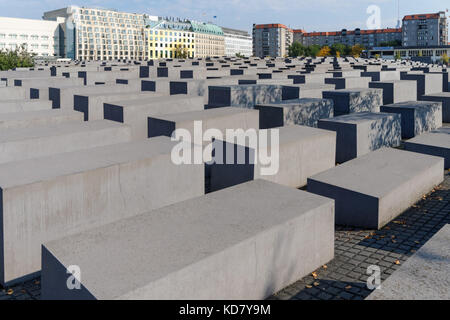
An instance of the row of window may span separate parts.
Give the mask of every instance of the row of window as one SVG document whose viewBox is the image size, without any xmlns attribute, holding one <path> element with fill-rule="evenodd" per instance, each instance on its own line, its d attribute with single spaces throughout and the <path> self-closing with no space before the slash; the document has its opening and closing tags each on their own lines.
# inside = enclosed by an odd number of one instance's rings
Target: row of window
<svg viewBox="0 0 450 320">
<path fill-rule="evenodd" d="M 40 48 L 44 50 L 45 50 L 49 49 L 49 45 L 45 44 L 40 44 L 42 45 L 36 44 L 32 44 L 28 46 L 29 45 L 25 44 L 23 45 L 27 48 L 30 48 L 36 50 L 37 50 Z M 4 49 L 8 47 L 10 49 L 18 49 L 20 45 L 15 43 L 10 43 L 8 44 L 4 43 L 0 43 L 0 49 Z M 56 49 L 59 46 L 55 46 Z"/>
<path fill-rule="evenodd" d="M 23 34 L 19 35 L 15 34 L 8 34 L 8 38 L 14 40 L 19 38 L 22 40 L 27 40 L 30 38 L 31 40 L 35 40 L 35 41 L 40 39 L 44 41 L 48 41 L 49 40 L 49 36 L 44 36 L 46 35 L 41 36 L 37 35 L 29 35 Z M 6 38 L 6 34 L 2 33 L 0 33 L 0 39 L 4 39 Z M 53 38 L 56 40 L 59 38 L 55 37 Z"/>
</svg>

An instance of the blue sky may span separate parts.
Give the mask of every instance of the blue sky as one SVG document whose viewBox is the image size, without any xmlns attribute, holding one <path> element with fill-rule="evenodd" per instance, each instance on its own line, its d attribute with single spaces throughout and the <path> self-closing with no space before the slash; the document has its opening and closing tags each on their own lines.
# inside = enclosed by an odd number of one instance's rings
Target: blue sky
<svg viewBox="0 0 450 320">
<path fill-rule="evenodd" d="M 366 22 L 369 16 L 366 12 L 368 6 L 374 4 L 379 6 L 381 10 L 381 27 L 395 27 L 397 20 L 397 0 L 226 0 L 115 0 L 111 1 L 97 0 L 74 1 L 56 0 L 0 0 L 0 16 L 34 18 L 39 19 L 44 11 L 61 8 L 71 4 L 82 6 L 92 6 L 117 9 L 121 11 L 147 13 L 151 15 L 183 17 L 205 21 L 212 21 L 222 26 L 241 29 L 250 31 L 253 23 L 282 23 L 293 28 L 302 28 L 308 31 L 332 31 L 339 30 L 345 27 L 349 29 L 358 28 L 366 28 Z M 429 0 L 425 1 L 411 0 L 400 0 L 400 16 L 416 13 L 432 13 L 450 8 L 450 2 L 446 0 Z"/>
</svg>

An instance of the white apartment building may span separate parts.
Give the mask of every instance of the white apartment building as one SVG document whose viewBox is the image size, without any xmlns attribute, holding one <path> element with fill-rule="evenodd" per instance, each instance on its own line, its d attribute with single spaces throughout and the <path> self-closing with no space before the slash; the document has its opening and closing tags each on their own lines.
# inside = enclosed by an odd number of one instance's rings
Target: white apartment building
<svg viewBox="0 0 450 320">
<path fill-rule="evenodd" d="M 248 57 L 252 56 L 253 52 L 253 41 L 252 37 L 248 32 L 244 31 L 226 28 L 222 27 L 224 33 L 225 43 L 225 55 L 229 57 L 233 57 L 237 54 L 244 55 L 242 56 Z"/>
<path fill-rule="evenodd" d="M 64 18 L 66 22 L 62 25 L 65 35 L 65 56 L 68 58 L 82 60 L 102 60 L 125 59 L 143 60 L 147 58 L 146 44 L 144 42 L 144 31 L 148 21 L 149 15 L 122 12 L 112 9 L 88 8 L 73 6 L 43 13 L 43 19 L 48 20 L 55 20 Z"/>
<path fill-rule="evenodd" d="M 23 46 L 30 52 L 34 53 L 38 56 L 60 56 L 60 40 L 64 40 L 59 26 L 62 20 L 54 21 L 48 21 L 27 19 L 0 17 L 0 50 L 13 50 L 17 49 L 21 46 Z"/>
</svg>

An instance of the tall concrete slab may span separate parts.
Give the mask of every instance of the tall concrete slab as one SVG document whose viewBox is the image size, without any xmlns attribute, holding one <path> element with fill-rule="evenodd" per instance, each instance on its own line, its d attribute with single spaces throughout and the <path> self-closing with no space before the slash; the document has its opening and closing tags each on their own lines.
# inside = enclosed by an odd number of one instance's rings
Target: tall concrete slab
<svg viewBox="0 0 450 320">
<path fill-rule="evenodd" d="M 379 112 L 382 104 L 383 98 L 383 90 L 379 89 L 362 89 L 349 89 L 330 91 L 323 91 L 323 99 L 329 99 L 333 100 L 334 104 L 334 112 L 335 116 L 359 112 Z"/>
<path fill-rule="evenodd" d="M 61 153 L 127 142 L 131 140 L 131 131 L 128 126 L 107 120 L 99 120 L 90 122 L 72 122 L 35 127 L 31 127 L 15 129 L 0 129 L 0 164 L 8 162 L 36 158 Z"/>
<path fill-rule="evenodd" d="M 34 274 L 41 270 L 41 244 L 74 233 L 109 223 L 204 194 L 204 165 L 175 165 L 171 159 L 171 151 L 176 144 L 166 137 L 161 137 L 140 142 L 118 144 L 28 160 L 12 162 L 0 165 L 0 186 L 2 193 L 2 215 L 1 236 L 2 260 L 0 264 L 1 285 L 4 285 Z"/>
<path fill-rule="evenodd" d="M 381 107 L 381 112 L 400 114 L 402 123 L 402 139 L 410 139 L 425 132 L 431 131 L 441 127 L 442 125 L 442 102 L 429 102 L 419 101 L 417 102 L 412 101 L 408 102 L 385 105 Z"/>
<path fill-rule="evenodd" d="M 176 96 L 164 97 L 158 97 L 123 101 L 119 101 L 112 103 L 104 103 L 104 115 L 105 119 L 123 123 L 130 125 L 132 132 L 132 138 L 135 140 L 144 139 L 148 139 L 148 117 L 159 115 L 180 113 L 192 111 L 199 111 L 204 109 L 203 101 L 203 97 L 194 97 L 183 95 L 174 95 Z"/>
<path fill-rule="evenodd" d="M 346 115 L 328 119 L 323 119 L 318 121 L 318 127 L 322 129 L 335 131 L 337 133 L 336 160 L 337 163 L 343 163 L 371 152 L 384 147 L 398 147 L 401 143 L 401 116 L 397 114 L 381 113 L 369 113 L 363 112 Z"/>
<path fill-rule="evenodd" d="M 265 181 L 258 180 L 160 209 L 45 244 L 43 250 L 42 299 L 150 300 L 247 299 L 263 299 L 301 278 L 331 260 L 334 254 L 334 234 L 333 201 L 325 198 Z M 83 273 L 81 280 L 82 290 L 68 290 L 66 269 L 71 265 L 78 265 Z"/>
<path fill-rule="evenodd" d="M 443 122 L 448 123 L 450 123 L 450 92 L 445 92 L 441 93 L 437 93 L 429 95 L 423 95 L 420 100 L 425 101 L 432 101 L 441 102 L 442 104 L 442 110 Z"/>
<path fill-rule="evenodd" d="M 383 89 L 383 105 L 389 104 L 398 103 L 417 100 L 416 82 L 412 81 L 398 80 L 396 81 L 370 82 L 369 85 L 370 88 L 376 88 Z"/>
<path fill-rule="evenodd" d="M 305 99 L 289 100 L 274 104 L 255 105 L 255 109 L 259 110 L 260 116 L 260 129 L 267 129 L 291 125 L 300 125 L 312 127 L 317 127 L 318 120 L 334 117 L 334 107 L 333 100 L 326 99 L 303 98 Z"/>
</svg>

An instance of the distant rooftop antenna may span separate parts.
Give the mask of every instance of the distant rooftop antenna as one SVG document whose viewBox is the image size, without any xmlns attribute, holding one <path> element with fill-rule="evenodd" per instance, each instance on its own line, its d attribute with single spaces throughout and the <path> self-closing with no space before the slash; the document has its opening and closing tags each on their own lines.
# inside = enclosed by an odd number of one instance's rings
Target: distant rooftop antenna
<svg viewBox="0 0 450 320">
<path fill-rule="evenodd" d="M 398 17 L 397 28 L 401 28 L 400 13 L 400 0 L 398 0 Z"/>
</svg>

